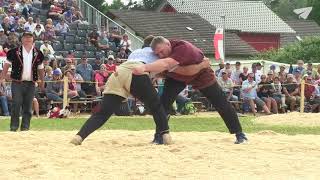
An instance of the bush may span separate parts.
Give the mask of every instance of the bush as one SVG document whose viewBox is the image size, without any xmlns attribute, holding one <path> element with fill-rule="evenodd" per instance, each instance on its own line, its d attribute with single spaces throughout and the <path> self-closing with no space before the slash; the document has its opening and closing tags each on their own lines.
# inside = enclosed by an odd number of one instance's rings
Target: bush
<svg viewBox="0 0 320 180">
<path fill-rule="evenodd" d="M 249 59 L 261 59 L 273 61 L 291 64 L 289 63 L 295 64 L 297 60 L 301 59 L 305 62 L 320 63 L 320 36 L 316 36 L 314 37 L 310 37 L 306 38 L 301 41 L 292 44 L 278 50 L 270 50 L 259 54 Z"/>
</svg>

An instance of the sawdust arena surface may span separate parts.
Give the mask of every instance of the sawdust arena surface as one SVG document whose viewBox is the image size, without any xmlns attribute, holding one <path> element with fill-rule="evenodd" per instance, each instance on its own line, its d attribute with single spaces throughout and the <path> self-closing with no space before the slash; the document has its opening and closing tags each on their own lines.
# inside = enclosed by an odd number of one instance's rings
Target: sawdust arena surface
<svg viewBox="0 0 320 180">
<path fill-rule="evenodd" d="M 234 136 L 226 133 L 212 132 L 171 132 L 175 144 L 167 146 L 159 145 L 153 145 L 149 143 L 154 131 L 134 131 L 104 130 L 93 133 L 81 146 L 74 146 L 68 143 L 75 133 L 71 131 L 34 131 L 13 133 L 9 132 L 0 132 L 0 179 L 8 180 L 13 179 L 82 179 L 86 180 L 101 179 L 199 179 L 301 179 L 318 179 L 320 175 L 320 135 L 301 135 L 289 136 L 269 131 L 263 131 L 253 134 L 248 134 L 250 140 L 247 144 L 233 145 Z"/>
<path fill-rule="evenodd" d="M 320 113 L 306 113 L 293 112 L 289 113 L 281 114 L 277 114 L 266 116 L 262 116 L 255 118 L 255 122 L 258 123 L 274 125 L 283 125 L 302 126 L 320 126 Z"/>
</svg>

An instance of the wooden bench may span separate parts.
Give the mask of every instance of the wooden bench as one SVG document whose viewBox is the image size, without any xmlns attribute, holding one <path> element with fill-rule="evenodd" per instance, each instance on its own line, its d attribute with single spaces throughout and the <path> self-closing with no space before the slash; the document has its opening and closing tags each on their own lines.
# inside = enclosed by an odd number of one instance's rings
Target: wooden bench
<svg viewBox="0 0 320 180">
<path fill-rule="evenodd" d="M 203 103 L 198 101 L 193 101 L 195 102 L 192 102 L 195 107 L 197 108 L 197 112 L 199 112 L 203 111 L 204 107 L 203 109 Z"/>
</svg>

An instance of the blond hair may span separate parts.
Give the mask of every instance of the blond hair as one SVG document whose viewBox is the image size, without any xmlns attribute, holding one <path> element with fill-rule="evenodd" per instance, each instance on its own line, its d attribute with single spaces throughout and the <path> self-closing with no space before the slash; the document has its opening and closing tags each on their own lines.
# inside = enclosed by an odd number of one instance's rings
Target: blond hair
<svg viewBox="0 0 320 180">
<path fill-rule="evenodd" d="M 167 43 L 170 41 L 162 36 L 156 36 L 156 38 L 155 36 L 151 42 L 150 47 L 154 50 L 156 46 L 160 44 Z"/>
</svg>

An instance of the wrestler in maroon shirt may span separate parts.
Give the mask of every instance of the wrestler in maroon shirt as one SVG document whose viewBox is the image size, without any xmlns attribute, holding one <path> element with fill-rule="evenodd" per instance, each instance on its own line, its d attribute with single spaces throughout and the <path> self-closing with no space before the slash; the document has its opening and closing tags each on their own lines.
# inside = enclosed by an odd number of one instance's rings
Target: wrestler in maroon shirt
<svg viewBox="0 0 320 180">
<path fill-rule="evenodd" d="M 203 61 L 204 55 L 202 51 L 189 42 L 181 40 L 169 40 L 161 36 L 158 36 L 153 39 L 151 46 L 154 51 L 161 59 L 154 62 L 155 63 L 141 65 L 132 72 L 137 75 L 146 72 L 156 72 L 169 71 L 166 75 L 166 80 L 164 86 L 164 90 L 161 101 L 167 113 L 172 105 L 178 94 L 184 89 L 187 84 L 192 85 L 192 87 L 199 90 L 212 104 L 218 112 L 224 121 L 231 134 L 236 134 L 236 139 L 235 143 L 238 144 L 246 142 L 247 138 L 243 132 L 236 112 L 232 105 L 228 102 L 221 88 L 216 81 L 216 79 L 213 71 L 210 67 L 203 69 L 198 73 L 194 75 L 181 75 L 183 72 L 176 73 L 180 70 L 174 68 L 177 66 L 184 66 L 201 63 Z M 159 141 L 161 144 L 161 137 L 156 132 L 154 141 Z M 173 73 L 172 69 L 175 69 Z"/>
</svg>

